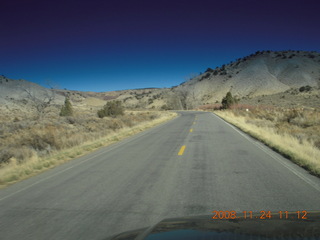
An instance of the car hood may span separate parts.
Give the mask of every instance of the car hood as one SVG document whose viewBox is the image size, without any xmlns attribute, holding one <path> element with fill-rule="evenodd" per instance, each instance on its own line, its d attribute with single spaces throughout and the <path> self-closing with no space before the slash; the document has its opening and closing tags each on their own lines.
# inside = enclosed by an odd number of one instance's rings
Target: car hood
<svg viewBox="0 0 320 240">
<path fill-rule="evenodd" d="M 288 239 L 320 239 L 320 211 L 318 212 L 308 212 L 307 219 L 299 219 L 296 213 L 289 213 L 286 218 L 280 218 L 279 216 L 275 216 L 269 219 L 261 219 L 261 214 L 255 214 L 250 218 L 224 219 L 212 219 L 212 215 L 175 218 L 165 219 L 151 227 L 131 231 L 123 233 L 107 238 L 109 240 L 155 240 L 182 239 L 186 240 L 201 239 L 225 239 L 277 239 L 281 240 Z"/>
</svg>

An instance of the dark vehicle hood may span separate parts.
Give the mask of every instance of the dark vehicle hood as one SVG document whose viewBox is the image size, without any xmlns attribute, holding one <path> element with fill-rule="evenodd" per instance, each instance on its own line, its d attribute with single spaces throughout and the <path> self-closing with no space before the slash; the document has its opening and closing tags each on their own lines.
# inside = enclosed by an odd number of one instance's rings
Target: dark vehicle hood
<svg viewBox="0 0 320 240">
<path fill-rule="evenodd" d="M 237 240 L 235 239 L 291 239 L 297 240 L 300 239 L 320 239 L 320 212 L 309 212 L 307 219 L 298 219 L 295 213 L 289 214 L 287 218 L 274 217 L 270 219 L 260 219 L 261 214 L 254 214 L 252 218 L 248 219 L 241 218 L 235 219 L 220 219 L 216 220 L 212 219 L 212 215 L 177 218 L 166 219 L 151 227 L 127 232 L 123 233 L 107 238 L 109 240 L 158 240 L 181 239 L 187 240 L 200 239 L 206 240 L 209 239 Z"/>
</svg>

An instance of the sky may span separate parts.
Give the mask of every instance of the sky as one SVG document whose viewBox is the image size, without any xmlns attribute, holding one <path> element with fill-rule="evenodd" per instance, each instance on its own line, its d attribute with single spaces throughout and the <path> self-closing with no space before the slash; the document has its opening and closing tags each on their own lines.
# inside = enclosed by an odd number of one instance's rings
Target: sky
<svg viewBox="0 0 320 240">
<path fill-rule="evenodd" d="M 88 0 L 0 0 L 0 74 L 12 79 L 23 79 L 37 83 L 43 86 L 74 90 L 98 92 L 151 87 L 170 87 L 178 85 L 196 74 L 203 72 L 209 67 L 213 68 L 261 50 L 271 50 L 275 51 L 290 50 L 320 51 L 320 4 L 318 0 L 292 0 L 288 1 L 232 0 L 219 1 L 213 0 Z"/>
</svg>

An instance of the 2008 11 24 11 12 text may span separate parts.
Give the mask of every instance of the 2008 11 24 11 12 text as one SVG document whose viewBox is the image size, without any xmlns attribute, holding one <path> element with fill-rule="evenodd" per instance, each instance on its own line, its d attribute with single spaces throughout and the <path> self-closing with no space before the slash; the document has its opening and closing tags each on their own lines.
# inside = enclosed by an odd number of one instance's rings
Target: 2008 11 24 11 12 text
<svg viewBox="0 0 320 240">
<path fill-rule="evenodd" d="M 218 211 L 216 210 L 211 212 L 213 213 L 212 219 L 276 219 L 274 218 L 281 219 L 307 219 L 307 216 L 308 212 L 304 210 L 300 211 L 291 212 L 287 211 L 282 211 L 274 212 L 262 210 L 262 211 L 254 213 L 253 211 L 245 211 L 241 212 L 231 211 Z"/>
</svg>

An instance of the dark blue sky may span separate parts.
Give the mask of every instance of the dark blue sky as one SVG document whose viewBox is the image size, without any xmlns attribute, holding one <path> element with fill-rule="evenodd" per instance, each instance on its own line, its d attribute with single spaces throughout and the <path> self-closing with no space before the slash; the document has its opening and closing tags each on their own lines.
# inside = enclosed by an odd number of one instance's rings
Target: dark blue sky
<svg viewBox="0 0 320 240">
<path fill-rule="evenodd" d="M 205 71 L 207 67 L 216 67 L 260 50 L 297 50 L 320 51 L 320 4 L 314 0 L 267 1 L 249 0 L 233 1 L 197 0 L 193 1 L 183 0 L 143 0 L 63 0 L 0 0 L 0 73 L 12 79 L 25 79 L 46 86 L 47 81 L 62 88 L 87 91 L 106 91 L 150 87 L 169 87 L 180 84 L 193 74 Z"/>
</svg>

